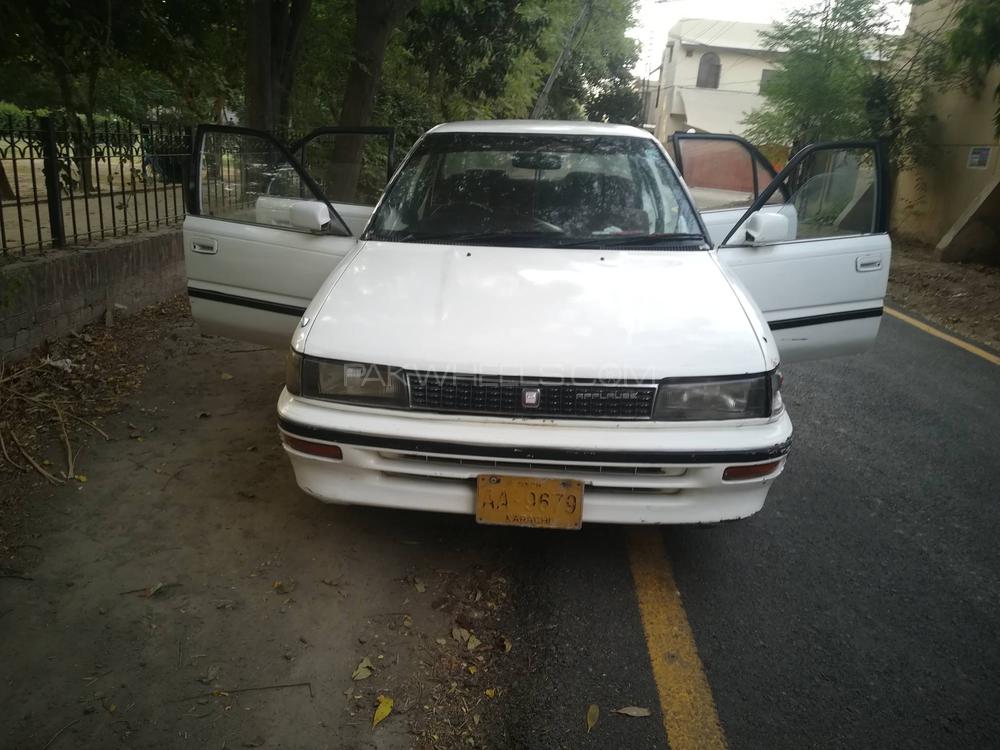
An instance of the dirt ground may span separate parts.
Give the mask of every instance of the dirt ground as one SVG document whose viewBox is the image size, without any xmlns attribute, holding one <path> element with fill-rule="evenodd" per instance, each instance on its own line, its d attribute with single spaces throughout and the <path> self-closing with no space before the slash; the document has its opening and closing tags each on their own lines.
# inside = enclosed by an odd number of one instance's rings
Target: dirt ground
<svg viewBox="0 0 1000 750">
<path fill-rule="evenodd" d="M 69 435 L 75 455 L 75 477 L 54 486 L 19 455 L 20 472 L 5 464 L 0 480 L 4 549 L 0 561 L 0 746 L 14 748 L 203 747 L 348 748 L 477 746 L 497 699 L 493 666 L 507 651 L 494 616 L 506 597 L 506 582 L 466 529 L 467 519 L 322 505 L 299 491 L 277 438 L 273 405 L 283 377 L 283 355 L 221 339 L 201 338 L 179 302 L 130 319 L 109 332 L 96 325 L 51 357 L 73 352 L 78 368 L 86 367 L 86 351 L 128 341 L 108 355 L 95 355 L 91 366 L 124 373 L 110 395 L 84 383 L 77 390 L 104 403 L 104 417 L 82 405 L 79 412 L 111 439 L 76 421 Z M 59 480 L 66 457 L 56 426 L 34 441 L 22 430 L 19 439 L 40 467 Z M 373 730 L 372 719 L 381 694 L 394 701 L 390 715 Z M 366 657 L 371 675 L 354 681 L 352 675 Z"/>
<path fill-rule="evenodd" d="M 941 263 L 933 260 L 930 248 L 897 244 L 893 248 L 893 255 L 890 273 L 889 302 L 920 315 L 935 324 L 996 349 L 1000 348 L 1000 267 L 977 264 Z"/>
</svg>

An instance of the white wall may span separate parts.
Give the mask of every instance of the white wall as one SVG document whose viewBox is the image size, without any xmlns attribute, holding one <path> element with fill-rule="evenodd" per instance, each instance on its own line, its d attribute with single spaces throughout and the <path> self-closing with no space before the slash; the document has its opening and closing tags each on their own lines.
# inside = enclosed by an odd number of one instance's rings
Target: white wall
<svg viewBox="0 0 1000 750">
<path fill-rule="evenodd" d="M 719 56 L 721 67 L 719 92 L 734 91 L 755 94 L 759 92 L 761 76 L 765 69 L 777 69 L 777 64 L 766 53 L 706 47 L 699 45 L 683 45 L 679 39 L 671 38 L 663 53 L 660 82 L 659 104 L 656 108 L 656 134 L 661 140 L 684 125 L 683 107 L 677 89 L 696 88 L 700 60 L 705 53 L 713 52 Z M 737 131 L 744 114 L 741 107 L 734 107 L 732 130 Z M 673 47 L 672 60 L 670 53 L 671 43 Z"/>
</svg>

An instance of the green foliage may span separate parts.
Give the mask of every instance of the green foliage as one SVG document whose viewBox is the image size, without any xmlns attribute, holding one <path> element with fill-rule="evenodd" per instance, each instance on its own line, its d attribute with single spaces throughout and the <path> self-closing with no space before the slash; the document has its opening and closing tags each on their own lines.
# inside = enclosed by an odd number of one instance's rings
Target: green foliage
<svg viewBox="0 0 1000 750">
<path fill-rule="evenodd" d="M 223 112 L 234 112 L 245 122 L 243 95 L 247 43 L 245 0 L 33 0 L 18 7 L 0 28 L 0 87 L 12 115 L 41 108 L 81 114 L 93 124 L 103 115 L 134 120 L 218 121 Z M 397 126 L 403 149 L 422 131 L 441 120 L 527 117 L 581 9 L 581 0 L 424 0 L 390 35 L 372 122 Z M 554 87 L 545 116 L 631 122 L 638 116 L 639 100 L 633 89 L 631 71 L 638 53 L 636 43 L 625 35 L 633 20 L 637 0 L 598 0 Z M 293 83 L 289 112 L 291 130 L 301 133 L 319 125 L 337 123 L 353 52 L 355 0 L 313 0 Z"/>
<path fill-rule="evenodd" d="M 1000 63 L 1000 0 L 963 0 L 956 14 L 957 23 L 948 35 L 947 43 L 949 60 L 959 71 L 968 87 L 977 91 L 982 89 L 987 75 L 991 68 Z M 995 134 L 1000 138 L 1000 84 L 993 93 L 997 106 L 994 116 Z"/>
<path fill-rule="evenodd" d="M 766 103 L 746 117 L 749 139 L 761 144 L 788 145 L 796 149 L 811 142 L 840 139 L 885 139 L 889 145 L 892 162 L 898 170 L 925 158 L 928 148 L 928 131 L 931 119 L 922 105 L 935 56 L 930 45 L 907 46 L 908 39 L 889 34 L 889 18 L 882 0 L 833 0 L 791 13 L 787 22 L 775 24 L 774 30 L 763 34 L 767 48 L 779 54 L 780 67 L 762 91 Z"/>
<path fill-rule="evenodd" d="M 0 126 L 19 128 L 25 126 L 29 118 L 33 118 L 47 114 L 47 110 L 35 111 L 29 109 L 25 109 L 9 102 L 4 101 L 0 101 Z"/>
<path fill-rule="evenodd" d="M 586 119 L 630 122 L 638 118 L 627 93 L 633 88 L 631 69 L 638 57 L 638 44 L 625 33 L 633 24 L 637 0 L 606 0 L 594 3 L 591 16 L 553 90 L 544 116 L 556 119 Z M 537 55 L 543 69 L 534 94 L 539 90 L 564 43 L 567 33 L 580 11 L 580 0 L 536 0 L 540 12 L 547 13 L 552 21 L 541 38 Z M 635 106 L 640 108 L 639 97 L 635 94 Z"/>
</svg>

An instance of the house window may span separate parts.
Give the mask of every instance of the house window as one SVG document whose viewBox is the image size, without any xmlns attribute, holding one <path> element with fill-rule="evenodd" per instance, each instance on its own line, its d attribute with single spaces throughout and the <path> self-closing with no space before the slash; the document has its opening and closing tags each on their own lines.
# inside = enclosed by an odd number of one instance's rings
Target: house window
<svg viewBox="0 0 1000 750">
<path fill-rule="evenodd" d="M 689 49 L 686 52 L 686 57 L 690 57 L 689 58 L 693 56 L 693 50 Z"/>
<path fill-rule="evenodd" d="M 667 45 L 667 64 L 672 62 L 674 46 L 672 42 Z"/>
<path fill-rule="evenodd" d="M 721 70 L 721 64 L 718 55 L 713 52 L 703 54 L 700 60 L 696 86 L 700 88 L 708 88 L 717 89 L 719 86 Z"/>
<path fill-rule="evenodd" d="M 766 85 L 772 80 L 778 71 L 774 69 L 763 69 L 761 75 L 760 84 L 759 89 L 760 93 L 764 93 Z"/>
</svg>

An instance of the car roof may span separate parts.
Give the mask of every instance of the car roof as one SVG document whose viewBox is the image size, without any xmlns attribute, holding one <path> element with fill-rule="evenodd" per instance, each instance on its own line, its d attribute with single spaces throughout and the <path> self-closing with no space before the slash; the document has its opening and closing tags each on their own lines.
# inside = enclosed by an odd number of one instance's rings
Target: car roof
<svg viewBox="0 0 1000 750">
<path fill-rule="evenodd" d="M 594 135 L 638 137 L 655 140 L 654 136 L 646 131 L 632 126 L 617 124 L 583 121 L 525 120 L 481 120 L 444 123 L 431 128 L 427 133 L 496 133 L 519 134 Z"/>
</svg>

